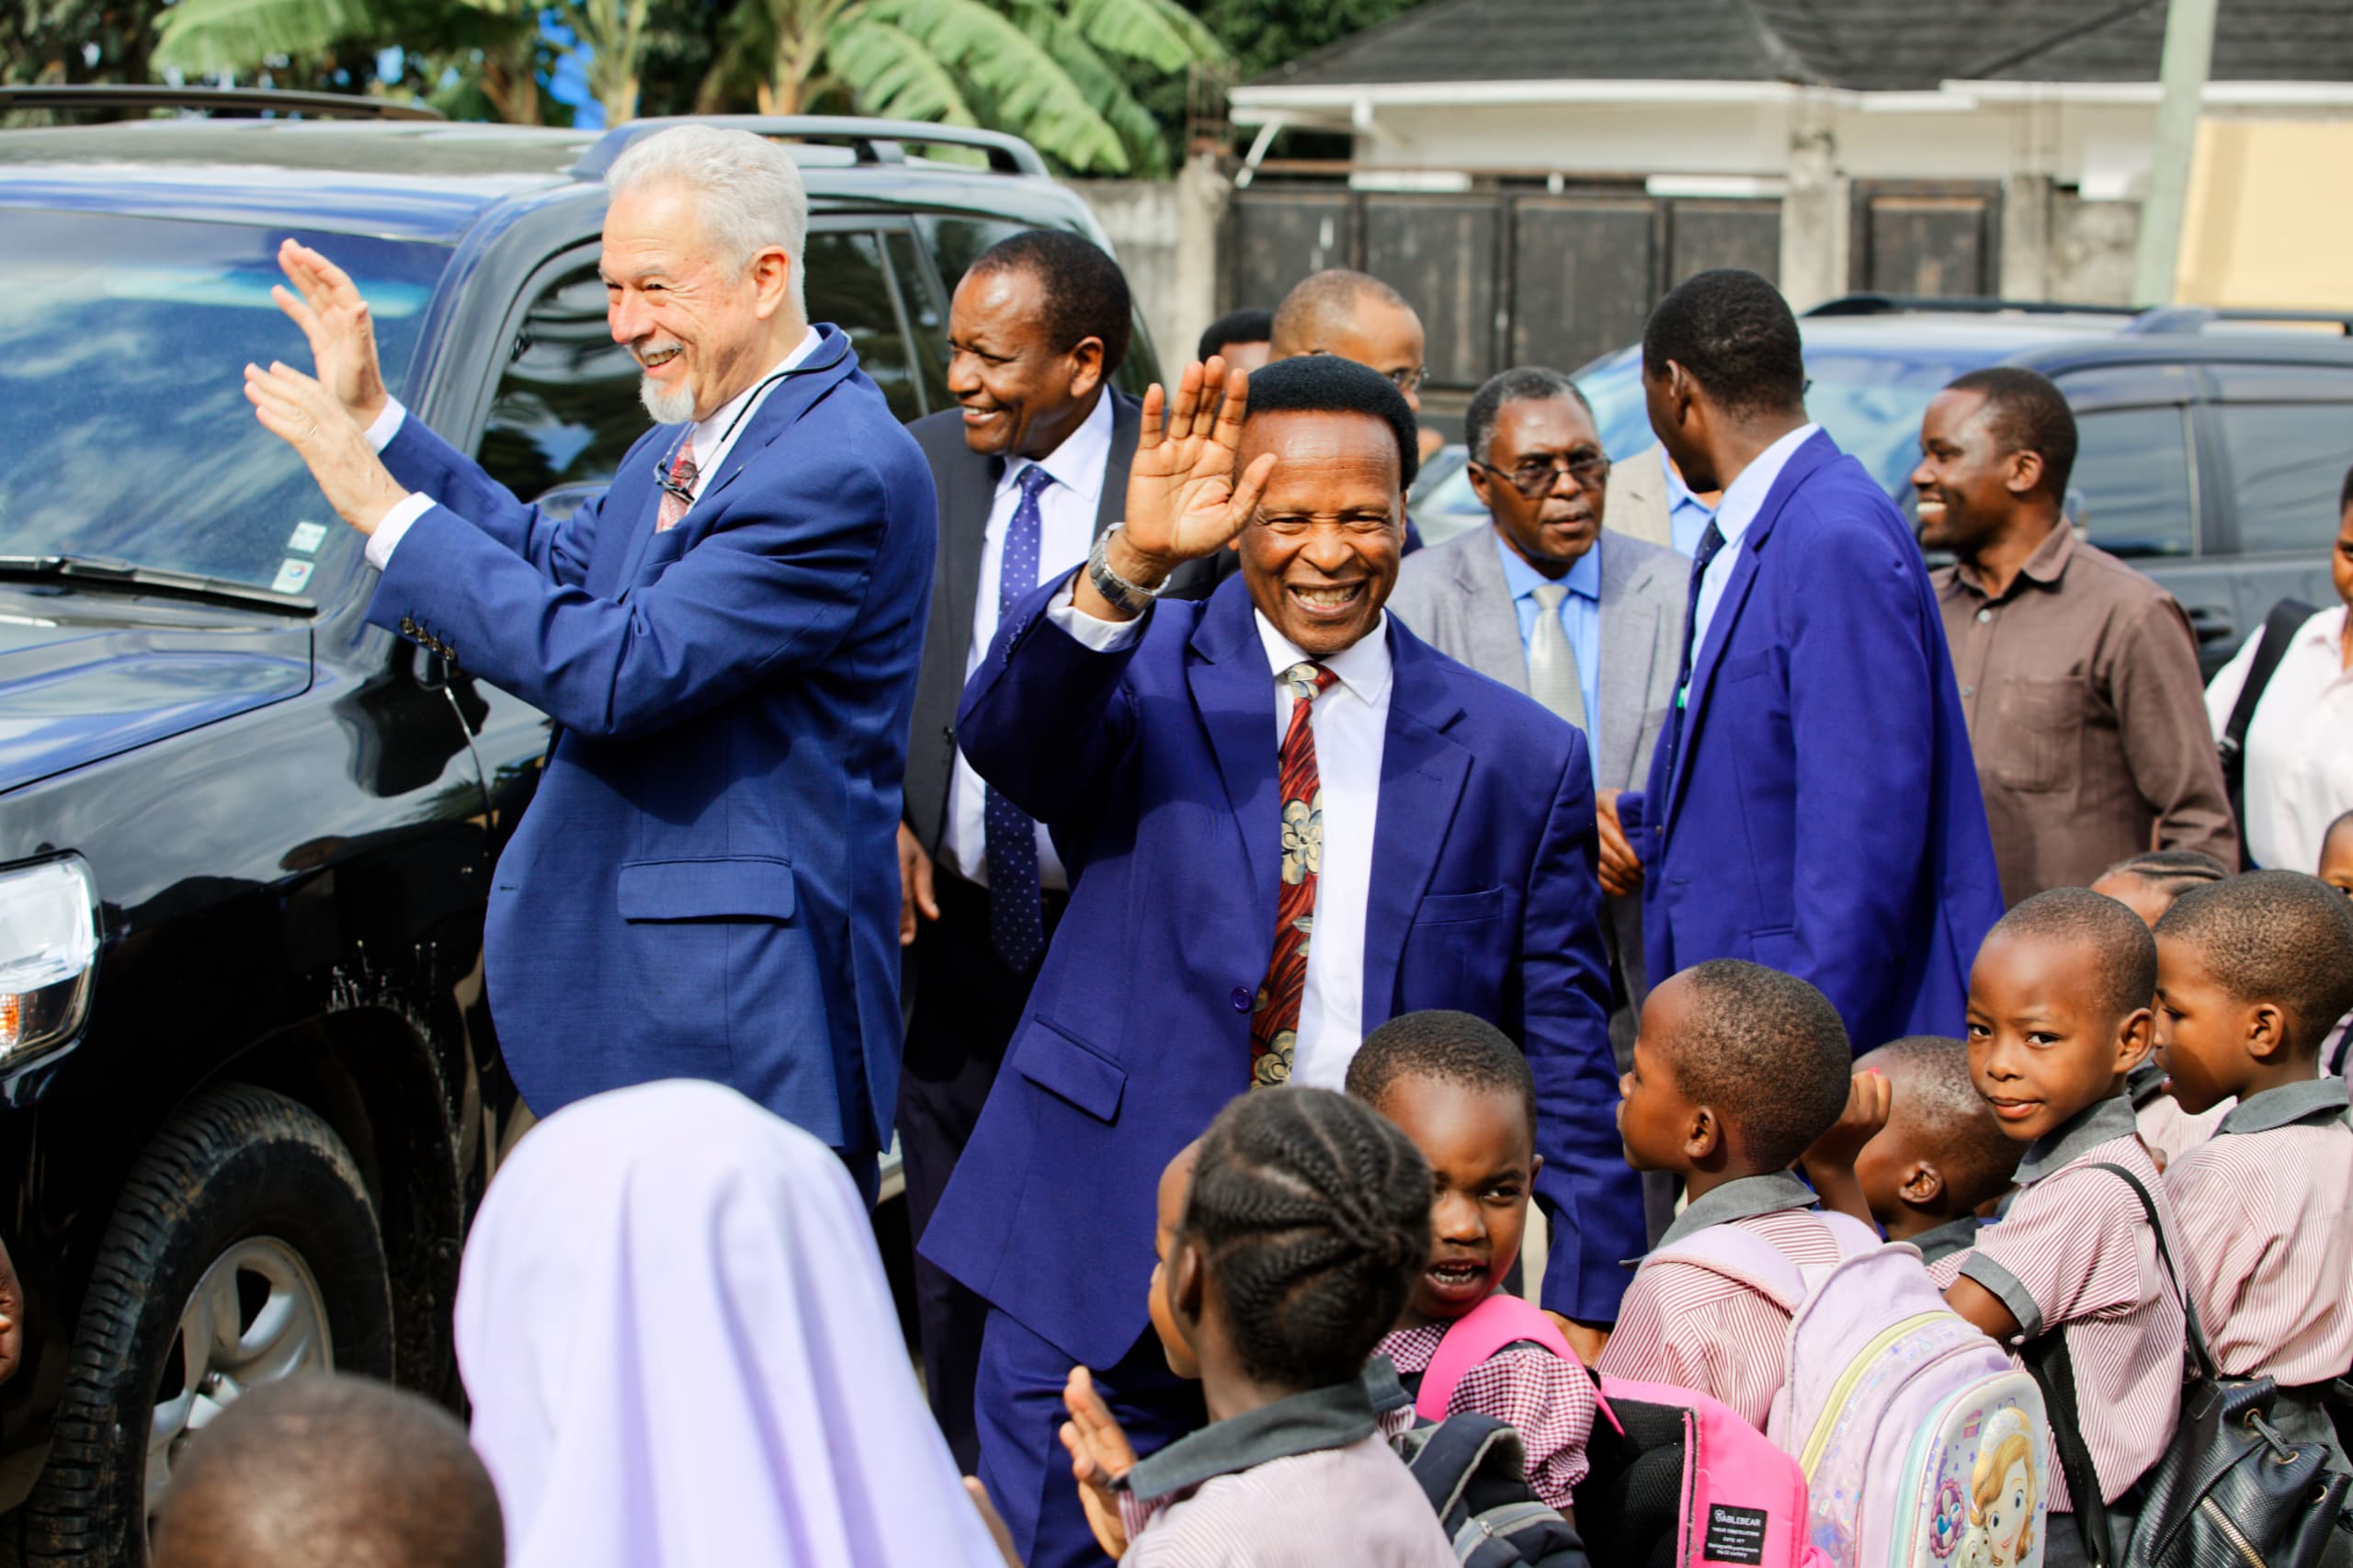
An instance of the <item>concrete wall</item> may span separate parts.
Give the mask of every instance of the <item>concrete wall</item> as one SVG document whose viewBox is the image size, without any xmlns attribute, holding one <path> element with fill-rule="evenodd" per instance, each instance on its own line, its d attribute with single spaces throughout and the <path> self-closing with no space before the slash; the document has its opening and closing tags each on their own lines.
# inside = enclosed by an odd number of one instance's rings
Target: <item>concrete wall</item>
<svg viewBox="0 0 2353 1568">
<path fill-rule="evenodd" d="M 1165 369 L 1172 373 L 1189 358 L 1200 332 L 1215 318 L 1220 232 L 1232 188 L 1211 162 L 1196 160 L 1173 181 L 1074 181 L 1072 186 L 1089 204 L 1110 239 Z"/>
<path fill-rule="evenodd" d="M 2353 167 L 2353 121 L 2206 120 L 2200 127 L 2174 296 L 2182 302 L 2255 308 L 2353 308 L 2353 206 L 2341 199 L 2347 168 Z"/>
</svg>

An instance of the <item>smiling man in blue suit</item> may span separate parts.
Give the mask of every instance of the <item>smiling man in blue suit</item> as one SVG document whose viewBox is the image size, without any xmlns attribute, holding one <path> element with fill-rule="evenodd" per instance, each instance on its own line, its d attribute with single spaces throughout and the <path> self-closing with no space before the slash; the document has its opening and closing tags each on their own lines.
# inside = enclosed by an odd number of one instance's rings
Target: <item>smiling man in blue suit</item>
<svg viewBox="0 0 2353 1568">
<path fill-rule="evenodd" d="M 310 338 L 320 376 L 247 367 L 247 389 L 262 424 L 294 445 L 382 574 L 369 617 L 547 711 L 560 727 L 536 799 L 497 865 L 485 934 L 488 994 L 506 1063 L 535 1112 L 619 1085 L 678 1075 L 723 1081 L 839 1149 L 870 1190 L 895 1099 L 899 1036 L 896 835 L 908 726 L 934 553 L 935 497 L 926 465 L 837 328 L 808 324 L 801 292 L 806 198 L 790 153 L 746 132 L 685 126 L 641 139 L 613 165 L 601 260 L 612 335 L 637 357 L 654 427 L 630 450 L 611 490 L 560 520 L 522 503 L 391 400 L 378 373 L 365 301 L 326 258 L 289 241 L 279 301 Z"/>
<path fill-rule="evenodd" d="M 1583 736 L 1543 707 L 1438 654 L 1384 612 L 1404 539 L 1400 496 L 1415 468 L 1415 422 L 1401 392 L 1377 371 L 1336 357 L 1302 357 L 1222 381 L 1221 361 L 1186 370 L 1164 438 L 1160 389 L 1147 396 L 1121 525 L 1099 538 L 1088 567 L 1029 593 L 1006 618 L 962 699 L 957 736 L 983 778 L 1050 828 L 1073 881 L 1071 895 L 976 1131 L 921 1243 L 927 1256 L 990 1303 L 977 1391 L 982 1472 L 1030 1568 L 1099 1561 L 1057 1438 L 1065 1378 L 1083 1363 L 1141 1450 L 1165 1442 L 1202 1418 L 1197 1386 L 1175 1381 L 1146 1323 L 1162 1169 L 1234 1096 L 1293 1082 L 1337 1087 L 1364 1033 L 1403 1012 L 1449 1007 L 1490 1018 L 1524 1042 L 1540 1094 L 1537 1194 L 1554 1221 L 1543 1300 L 1582 1334 L 1610 1321 L 1643 1234 L 1640 1190 L 1620 1151 L 1594 846 L 1591 768 Z M 1177 567 L 1233 545 L 1242 569 L 1204 603 L 1154 601 Z"/>
<path fill-rule="evenodd" d="M 1724 493 L 1693 560 L 1679 695 L 1654 754 L 1646 789 L 1603 800 L 1603 881 L 1616 894 L 1641 884 L 1652 983 L 1713 958 L 1747 959 L 1811 982 L 1833 1002 L 1859 1051 L 1906 1034 L 1961 1034 L 1975 949 L 2005 910 L 1984 806 L 1938 608 L 1918 548 L 1884 490 L 1807 417 L 1800 330 L 1779 292 L 1754 272 L 1702 272 L 1667 294 L 1644 332 L 1643 377 L 1653 429 L 1692 489 Z"/>
</svg>

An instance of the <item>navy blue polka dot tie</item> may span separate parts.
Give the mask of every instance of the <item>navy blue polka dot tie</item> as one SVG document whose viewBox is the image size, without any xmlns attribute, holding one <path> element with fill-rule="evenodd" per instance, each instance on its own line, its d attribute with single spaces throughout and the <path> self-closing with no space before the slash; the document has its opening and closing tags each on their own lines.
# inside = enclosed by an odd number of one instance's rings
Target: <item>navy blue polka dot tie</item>
<svg viewBox="0 0 2353 1568">
<path fill-rule="evenodd" d="M 1017 973 L 1025 972 L 1040 958 L 1044 945 L 1040 868 L 1034 822 L 993 788 L 984 790 L 984 834 L 991 941 L 1001 959 Z M 1002 625 L 1021 599 L 1037 588 L 1040 570 L 1041 519 L 1039 496 L 1054 480 L 1042 467 L 1031 464 L 1017 477 L 1020 497 L 1004 540 L 999 576 L 998 614 Z"/>
</svg>

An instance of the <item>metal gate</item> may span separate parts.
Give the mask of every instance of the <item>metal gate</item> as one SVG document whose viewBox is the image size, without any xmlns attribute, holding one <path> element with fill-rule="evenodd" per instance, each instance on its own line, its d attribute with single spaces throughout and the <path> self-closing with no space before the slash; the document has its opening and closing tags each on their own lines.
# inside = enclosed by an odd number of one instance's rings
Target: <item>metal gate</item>
<svg viewBox="0 0 2353 1568">
<path fill-rule="evenodd" d="M 1994 181 L 1857 181 L 1852 189 L 1848 277 L 1858 291 L 1930 297 L 1990 296 L 1998 294 L 2002 188 Z"/>
<path fill-rule="evenodd" d="M 1366 191 L 1336 187 L 1279 187 L 1237 192 L 1222 270 L 1223 305 L 1274 305 L 1300 279 L 1326 267 L 1349 266 L 1383 278 L 1413 302 L 1428 334 L 1426 358 L 1434 386 L 1465 392 L 1508 365 L 1533 363 L 1570 369 L 1637 339 L 1653 304 L 1675 282 L 1708 267 L 1738 266 L 1778 278 L 1781 206 L 1778 199 L 1658 198 L 1625 186 L 1442 194 Z"/>
</svg>

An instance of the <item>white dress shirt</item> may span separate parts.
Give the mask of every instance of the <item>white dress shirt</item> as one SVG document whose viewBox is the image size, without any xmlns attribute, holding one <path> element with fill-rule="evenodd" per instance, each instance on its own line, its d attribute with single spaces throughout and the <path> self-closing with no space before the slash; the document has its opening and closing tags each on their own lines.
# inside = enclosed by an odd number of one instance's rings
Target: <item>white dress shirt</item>
<svg viewBox="0 0 2353 1568">
<path fill-rule="evenodd" d="M 1350 1061 L 1362 1041 L 1365 935 L 1381 764 L 1392 675 L 1384 616 L 1367 635 L 1349 648 L 1321 661 L 1338 679 L 1313 703 L 1312 718 L 1323 803 L 1323 838 L 1312 935 L 1290 1083 L 1340 1090 Z M 1269 760 L 1279 757 L 1296 699 L 1281 674 L 1309 658 L 1254 608 L 1254 619 L 1267 660 L 1273 720 Z M 1048 610 L 1048 619 L 1080 642 L 1099 652 L 1117 651 L 1141 635 L 1143 619 L 1110 623 L 1089 615 L 1074 606 L 1075 577 L 1071 593 L 1060 596 Z"/>
<path fill-rule="evenodd" d="M 1002 567 L 1006 534 L 1019 502 L 1021 474 L 1033 466 L 1043 469 L 1054 481 L 1039 494 L 1040 524 L 1039 574 L 1035 582 L 1016 585 L 1021 594 L 1074 572 L 1089 556 L 1113 435 L 1113 402 L 1107 392 L 1076 428 L 1043 460 L 1015 459 L 1008 462 L 996 488 L 983 542 L 966 672 L 967 677 L 981 665 L 998 628 Z M 940 843 L 940 858 L 965 880 L 985 887 L 984 783 L 959 749 L 951 788 L 950 808 Z M 1036 832 L 1041 888 L 1066 890 L 1069 879 L 1042 824 Z"/>
<path fill-rule="evenodd" d="M 801 343 L 772 368 L 768 374 L 692 427 L 688 437 L 699 469 L 691 490 L 698 498 L 718 471 L 750 420 L 750 411 L 782 381 L 770 379 L 802 363 L 821 346 L 822 338 L 813 327 L 807 330 Z M 397 545 L 414 522 L 435 504 L 433 497 L 412 492 L 387 514 L 364 547 L 368 561 L 381 570 L 387 566 Z M 407 415 L 398 400 L 388 397 L 386 406 L 366 433 L 373 449 L 381 453 L 397 435 Z M 676 456 L 676 448 L 660 454 L 665 471 Z"/>
<path fill-rule="evenodd" d="M 2353 806 L 2353 671 L 2344 667 L 2342 643 L 2348 609 L 2342 606 L 2315 613 L 2300 626 L 2258 702 L 2245 738 L 2244 829 L 2248 854 L 2260 868 L 2313 873 L 2318 866 L 2324 833 L 2332 819 Z M 2219 744 L 2263 635 L 2259 630 L 2216 676 L 2205 694 L 2210 723 Z"/>
<path fill-rule="evenodd" d="M 1790 459 L 1820 427 L 1810 422 L 1783 436 L 1757 456 L 1722 492 L 1713 520 L 1724 541 L 1704 572 L 1689 636 L 1695 666 L 1714 613 L 1730 582 L 1745 537 Z"/>
</svg>

